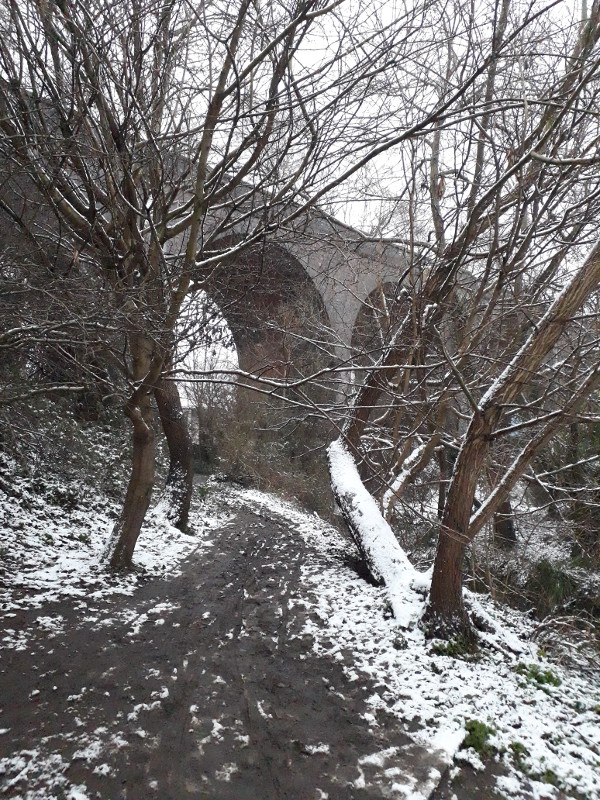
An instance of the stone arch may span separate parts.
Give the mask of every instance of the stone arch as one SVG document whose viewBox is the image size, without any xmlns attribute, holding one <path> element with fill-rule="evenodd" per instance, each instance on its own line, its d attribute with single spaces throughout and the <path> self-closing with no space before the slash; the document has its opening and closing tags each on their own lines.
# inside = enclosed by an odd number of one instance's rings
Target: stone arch
<svg viewBox="0 0 600 800">
<path fill-rule="evenodd" d="M 318 357 L 310 341 L 316 334 L 322 339 L 323 332 L 329 325 L 329 319 L 322 296 L 301 262 L 291 253 L 289 248 L 277 242 L 263 241 L 223 261 L 205 280 L 204 287 L 209 297 L 217 304 L 231 330 L 238 353 L 239 367 L 245 371 L 282 378 L 292 378 L 310 368 L 310 361 Z M 214 244 L 215 249 L 224 249 L 235 244 L 235 240 L 221 240 Z"/>
<path fill-rule="evenodd" d="M 294 228 L 284 234 L 280 231 L 276 234 L 278 241 L 284 236 L 285 245 L 300 262 L 315 285 L 323 301 L 330 323 L 332 334 L 338 346 L 338 356 L 347 357 L 351 355 L 351 342 L 356 320 L 366 299 L 379 285 L 390 283 L 395 284 L 403 280 L 408 272 L 409 262 L 404 251 L 394 245 L 366 240 L 364 235 L 317 209 L 301 218 Z"/>
<path fill-rule="evenodd" d="M 211 273 L 204 276 L 203 287 L 207 296 L 218 308 L 228 326 L 235 344 L 240 368 L 255 375 L 290 380 L 308 374 L 333 361 L 329 354 L 330 348 L 315 346 L 314 336 L 321 344 L 330 325 L 323 297 L 300 260 L 280 241 L 264 241 L 221 262 Z M 324 435 L 325 422 L 306 417 L 305 411 L 286 401 L 300 398 L 293 389 L 282 389 L 274 396 L 255 393 L 251 378 L 238 381 L 231 395 L 232 403 L 225 413 L 219 407 L 212 432 L 205 436 L 205 453 L 218 453 L 223 467 L 230 474 L 244 480 L 261 475 L 263 480 L 289 480 L 294 470 L 301 469 L 309 485 L 316 481 L 315 471 L 320 475 L 321 459 L 315 455 Z M 303 395 L 309 394 L 312 402 L 321 402 L 332 396 L 333 390 L 326 386 L 313 384 L 303 387 Z M 225 251 L 236 244 L 236 240 L 221 238 L 211 245 L 215 251 Z M 322 475 L 317 482 L 319 486 L 327 486 L 326 475 Z M 259 473 L 256 467 L 258 461 L 263 465 Z"/>
<path fill-rule="evenodd" d="M 403 281 L 411 268 L 405 250 L 393 244 L 370 241 L 362 234 L 318 209 L 309 209 L 284 226 L 277 228 L 259 243 L 223 261 L 206 279 L 206 288 L 231 322 L 244 367 L 277 372 L 291 361 L 283 340 L 267 342 L 277 325 L 275 319 L 285 304 L 299 335 L 319 329 L 319 339 L 325 340 L 329 363 L 351 363 L 353 330 L 365 301 L 378 286 Z M 242 242 L 247 234 L 249 219 L 242 219 L 238 225 L 229 221 L 231 234 L 214 238 L 210 247 L 215 253 Z M 185 235 L 170 243 L 173 252 L 181 252 L 185 244 Z M 206 230 L 209 234 L 212 226 L 217 228 L 221 218 L 207 220 Z M 247 305 L 240 311 L 233 308 L 241 302 Z"/>
</svg>

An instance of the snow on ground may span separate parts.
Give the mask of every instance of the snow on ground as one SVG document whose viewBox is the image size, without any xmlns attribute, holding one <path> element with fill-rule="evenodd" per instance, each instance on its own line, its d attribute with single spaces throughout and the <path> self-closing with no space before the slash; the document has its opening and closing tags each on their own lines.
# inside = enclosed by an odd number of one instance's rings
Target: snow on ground
<svg viewBox="0 0 600 800">
<path fill-rule="evenodd" d="M 358 680 L 360 671 L 368 673 L 381 688 L 369 701 L 374 710 L 381 707 L 403 719 L 418 722 L 415 741 L 440 751 L 446 762 L 482 769 L 481 753 L 463 745 L 468 730 L 484 734 L 483 748 L 504 765 L 507 774 L 497 779 L 497 790 L 507 798 L 559 798 L 559 788 L 568 796 L 600 799 L 600 694 L 597 677 L 572 673 L 548 661 L 531 641 L 534 625 L 526 616 L 498 606 L 480 595 L 476 601 L 487 617 L 500 622 L 495 635 L 486 634 L 487 644 L 477 656 L 450 657 L 447 643 L 426 641 L 419 628 L 405 630 L 386 614 L 387 592 L 358 579 L 355 572 L 330 556 L 353 549 L 329 524 L 277 498 L 246 489 L 242 495 L 254 508 L 286 517 L 319 555 L 316 562 L 304 566 L 304 582 L 315 600 L 297 600 L 315 606 L 321 624 L 308 623 L 306 631 L 315 638 L 315 652 L 342 661 L 342 651 L 354 652 L 354 668 L 346 667 L 349 680 Z M 416 799 L 425 795 L 397 784 L 395 796 Z"/>
<path fill-rule="evenodd" d="M 114 594 L 133 594 L 138 583 L 139 573 L 113 576 L 101 566 L 101 558 L 116 518 L 118 506 L 82 484 L 46 481 L 43 494 L 37 493 L 29 480 L 13 476 L 11 496 L 0 489 L 0 528 L 3 534 L 0 549 L 0 615 L 9 616 L 15 608 L 40 608 L 49 602 L 70 596 L 74 598 L 99 597 Z M 137 544 L 134 558 L 137 568 L 146 576 L 165 576 L 174 573 L 183 559 L 217 527 L 226 523 L 228 516 L 214 506 L 207 504 L 201 519 L 197 519 L 192 535 L 185 534 L 168 523 L 160 502 L 149 514 Z M 46 622 L 49 629 L 60 624 L 60 619 Z"/>
<path fill-rule="evenodd" d="M 117 620 L 130 624 L 129 636 L 138 635 L 143 625 L 161 626 L 172 604 L 160 603 L 141 614 L 115 603 L 111 614 L 99 618 L 88 611 L 88 602 L 125 595 L 134 595 L 138 587 L 149 579 L 174 576 L 180 571 L 183 560 L 196 548 L 210 546 L 213 531 L 224 526 L 234 516 L 217 502 L 203 503 L 202 514 L 194 514 L 192 534 L 184 534 L 168 523 L 160 500 L 148 516 L 135 551 L 136 573 L 111 574 L 101 564 L 101 558 L 119 507 L 91 488 L 80 483 L 50 480 L 38 485 L 29 478 L 20 478 L 16 472 L 0 488 L 0 529 L 2 533 L 0 568 L 0 651 L 8 649 L 28 650 L 32 636 L 42 627 L 50 646 L 65 624 L 63 616 L 48 612 L 35 616 L 36 629 L 15 630 L 10 624 L 21 609 L 45 609 L 61 599 L 70 598 L 81 611 L 81 621 L 93 630 L 102 627 L 110 628 Z M 0 776 L 3 780 L 2 796 L 8 795 L 17 786 L 42 776 L 47 790 L 19 795 L 24 800 L 89 800 L 85 786 L 72 785 L 64 774 L 69 765 L 56 750 L 56 738 L 41 737 L 28 748 L 0 761 Z M 126 741 L 103 728 L 87 734 L 83 729 L 78 733 L 76 758 L 90 762 L 102 757 L 110 760 L 111 752 L 125 745 Z M 66 700 L 73 705 L 89 690 L 83 686 L 79 695 L 72 695 Z M 94 770 L 110 770 L 108 764 L 99 763 Z M 9 735 L 9 730 L 0 730 L 0 735 Z"/>
<path fill-rule="evenodd" d="M 371 676 L 378 688 L 368 700 L 374 712 L 381 707 L 402 720 L 414 721 L 413 740 L 439 752 L 445 763 L 481 769 L 484 751 L 505 765 L 505 774 L 497 780 L 497 790 L 506 798 L 559 798 L 559 787 L 567 796 L 600 800 L 600 693 L 592 677 L 576 674 L 547 661 L 530 640 L 534 625 L 524 616 L 493 605 L 487 598 L 478 598 L 483 612 L 501 623 L 504 633 L 489 636 L 479 656 L 451 657 L 444 642 L 428 642 L 416 627 L 401 629 L 389 613 L 385 590 L 365 583 L 342 559 L 355 554 L 352 545 L 327 523 L 285 501 L 253 490 L 211 489 L 222 494 L 232 510 L 243 504 L 263 514 L 285 518 L 295 533 L 302 535 L 309 553 L 303 572 L 306 595 L 294 599 L 319 617 L 320 623 L 308 622 L 305 632 L 314 637 L 316 653 L 343 662 L 349 681 L 358 680 L 363 672 Z M 25 648 L 28 637 L 11 629 L 10 618 L 19 607 L 41 608 L 60 597 L 106 597 L 116 593 L 135 593 L 138 575 L 111 576 L 99 569 L 98 561 L 114 519 L 115 509 L 85 487 L 80 487 L 85 502 L 67 503 L 73 486 L 52 485 L 43 498 L 16 478 L 10 495 L 0 491 L 0 524 L 3 530 L 3 587 L 0 594 L 0 610 L 6 630 L 1 646 Z M 196 536 L 186 536 L 170 526 L 159 511 L 150 516 L 136 551 L 136 561 L 150 575 L 174 574 L 191 549 L 210 546 L 211 532 L 232 518 L 220 504 L 204 504 L 201 523 L 196 519 Z M 368 757 L 389 773 L 394 797 L 416 800 L 425 796 L 440 777 L 431 773 L 431 783 L 417 787 L 394 775 L 393 753 L 375 753 Z M 166 607 L 130 620 L 132 633 L 145 624 L 160 624 Z M 62 617 L 43 613 L 38 619 L 50 639 L 60 629 Z M 476 749 L 464 745 L 466 730 L 482 734 L 484 744 Z M 82 759 L 98 745 L 94 738 L 81 742 Z M 16 756 L 24 759 L 23 770 L 38 760 L 33 752 Z M 48 773 L 62 774 L 63 765 L 57 761 L 46 765 Z M 86 796 L 76 786 L 69 789 L 72 800 Z M 230 765 L 224 765 L 223 781 L 231 774 Z M 413 590 L 411 602 L 424 597 Z M 366 720 L 376 725 L 375 713 Z"/>
</svg>

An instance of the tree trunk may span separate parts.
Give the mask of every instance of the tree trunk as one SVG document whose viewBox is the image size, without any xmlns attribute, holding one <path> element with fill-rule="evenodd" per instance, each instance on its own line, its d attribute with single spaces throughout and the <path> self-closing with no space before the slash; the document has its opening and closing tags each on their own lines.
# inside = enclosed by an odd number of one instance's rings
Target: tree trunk
<svg viewBox="0 0 600 800">
<path fill-rule="evenodd" d="M 517 542 L 517 535 L 510 498 L 506 498 L 500 506 L 494 517 L 494 544 L 506 548 L 511 548 L 515 546 Z"/>
<path fill-rule="evenodd" d="M 428 604 L 424 620 L 424 625 L 427 635 L 443 638 L 449 638 L 459 635 L 469 641 L 473 638 L 470 622 L 463 603 L 463 566 L 466 544 L 458 538 L 455 532 L 442 527 L 440 531 Z"/>
<path fill-rule="evenodd" d="M 447 486 L 447 482 L 449 478 L 448 461 L 447 455 L 445 450 L 443 447 L 439 449 L 437 454 L 438 458 L 439 477 L 438 500 L 437 507 L 438 519 L 442 519 L 446 503 Z"/>
<path fill-rule="evenodd" d="M 474 417 L 467 433 L 465 442 L 457 457 L 440 526 L 440 532 L 433 572 L 429 600 L 424 620 L 425 628 L 429 635 L 447 638 L 458 635 L 469 641 L 473 639 L 472 628 L 463 603 L 463 564 L 466 547 L 469 542 L 468 532 L 479 474 L 489 448 L 488 435 L 497 418 L 497 410 L 491 409 L 486 413 L 479 413 Z"/>
<path fill-rule="evenodd" d="M 165 487 L 165 496 L 168 506 L 167 515 L 170 522 L 182 531 L 187 529 L 193 484 L 192 446 L 178 390 L 175 383 L 160 377 L 155 389 L 155 396 L 162 426 L 169 450 L 169 469 Z"/>
<path fill-rule="evenodd" d="M 131 569 L 133 554 L 150 501 L 154 483 L 155 467 L 155 443 L 154 416 L 151 399 L 152 392 L 151 367 L 160 368 L 160 362 L 154 363 L 154 343 L 151 338 L 139 331 L 131 334 L 129 342 L 132 366 L 131 377 L 135 387 L 124 408 L 124 412 L 133 425 L 132 448 L 132 469 L 121 515 L 113 530 L 104 555 L 113 569 Z"/>
<path fill-rule="evenodd" d="M 453 481 L 443 512 L 428 604 L 424 621 L 428 635 L 448 638 L 458 635 L 470 639 L 472 635 L 470 623 L 463 602 L 463 564 L 467 540 L 465 534 L 468 528 L 475 489 L 475 484 L 470 474 L 465 474 L 461 492 L 452 491 L 458 482 Z"/>
<path fill-rule="evenodd" d="M 114 569 L 131 569 L 133 552 L 150 502 L 154 482 L 155 462 L 155 437 L 151 402 L 149 391 L 139 394 L 135 393 L 127 405 L 125 411 L 133 426 L 132 470 L 121 515 L 113 530 L 108 549 L 109 564 Z"/>
</svg>

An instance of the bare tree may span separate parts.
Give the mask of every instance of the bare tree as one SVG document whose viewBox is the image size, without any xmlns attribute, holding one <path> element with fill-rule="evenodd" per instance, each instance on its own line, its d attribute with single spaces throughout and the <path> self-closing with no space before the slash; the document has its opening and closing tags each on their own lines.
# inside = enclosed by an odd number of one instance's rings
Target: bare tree
<svg viewBox="0 0 600 800">
<path fill-rule="evenodd" d="M 411 45 L 427 2 L 388 22 L 357 8 L 343 10 L 340 0 L 328 4 L 304 0 L 292 4 L 225 1 L 198 7 L 183 0 L 130 0 L 117 4 L 104 0 L 62 0 L 56 3 L 29 0 L 2 4 L 0 59 L 0 128 L 6 163 L 20 172 L 4 205 L 8 213 L 27 207 L 33 194 L 50 210 L 43 220 L 27 218 L 30 234 L 57 244 L 99 282 L 126 340 L 119 364 L 128 386 L 123 408 L 132 428 L 132 472 L 122 512 L 109 549 L 113 567 L 129 567 L 154 482 L 153 397 L 157 403 L 169 445 L 173 521 L 186 526 L 192 474 L 188 442 L 178 396 L 166 380 L 175 355 L 176 323 L 187 293 L 203 288 L 216 272 L 229 269 L 237 254 L 261 241 L 275 227 L 292 223 L 330 189 L 404 135 L 390 127 L 387 103 L 379 98 L 380 120 L 374 123 L 372 86 Z M 443 111 L 444 105 L 430 109 L 418 123 L 422 128 Z"/>
<path fill-rule="evenodd" d="M 174 520 L 185 527 L 191 487 L 191 466 L 187 435 L 175 386 L 164 379 L 175 353 L 174 329 L 181 305 L 193 282 L 201 286 L 205 275 L 219 266 L 224 251 L 213 242 L 235 228 L 237 240 L 224 249 L 238 252 L 246 243 L 259 240 L 281 202 L 279 169 L 289 159 L 291 183 L 299 175 L 298 152 L 310 147 L 310 129 L 296 130 L 296 114 L 280 107 L 292 99 L 291 61 L 313 21 L 328 12 L 310 2 L 294 7 L 289 13 L 278 7 L 265 14 L 250 2 L 198 11 L 185 3 L 84 3 L 76 1 L 49 5 L 36 2 L 8 6 L 2 50 L 2 129 L 4 150 L 25 176 L 25 182 L 13 186 L 13 208 L 34 187 L 56 216 L 55 237 L 108 286 L 110 301 L 124 329 L 127 344 L 121 366 L 131 386 L 124 407 L 133 429 L 133 466 L 122 515 L 114 533 L 110 556 L 113 567 L 129 566 L 154 482 L 154 438 L 152 396 L 156 398 L 169 446 Z M 252 170 L 255 183 L 247 186 L 242 183 Z"/>
<path fill-rule="evenodd" d="M 598 283 L 597 251 L 591 246 L 598 212 L 596 102 L 600 29 L 598 2 L 582 25 L 563 25 L 549 7 L 520 12 L 505 0 L 479 8 L 424 2 L 393 15 L 304 0 L 293 5 L 223 2 L 198 8 L 182 0 L 129 0 L 125 3 L 27 0 L 3 5 L 0 51 L 0 135 L 7 164 L 19 172 L 3 205 L 38 242 L 50 241 L 96 285 L 125 341 L 123 352 L 112 351 L 127 386 L 123 406 L 132 428 L 132 469 L 122 513 L 108 548 L 113 567 L 129 567 L 154 484 L 154 401 L 169 443 L 172 520 L 185 527 L 191 487 L 191 453 L 180 401 L 170 378 L 176 358 L 178 322 L 186 296 L 226 278 L 240 256 L 277 229 L 291 229 L 320 200 L 385 154 L 396 185 L 386 228 L 401 216 L 404 228 L 391 234 L 408 252 L 412 267 L 401 277 L 397 316 L 388 312 L 384 291 L 374 306 L 379 340 L 370 348 L 375 357 L 345 414 L 340 442 L 362 465 L 363 477 L 388 491 L 380 496 L 388 510 L 436 455 L 440 469 L 440 538 L 427 618 L 432 632 L 471 631 L 462 602 L 462 560 L 466 544 L 494 514 L 505 514 L 512 486 L 559 425 L 572 423 L 597 378 L 593 336 L 573 334 L 578 312 Z M 308 402 L 302 391 L 310 377 L 264 378 L 261 389 L 298 405 Z M 532 403 L 525 399 L 536 375 L 565 343 L 566 372 L 551 369 Z M 367 554 L 350 496 L 334 479 L 334 489 L 359 545 Z M 475 493 L 486 465 L 496 474 L 473 514 Z M 497 457 L 491 440 L 520 444 L 514 459 Z M 49 211 L 32 222 L 27 208 L 33 191 Z M 386 428 L 389 448 L 373 447 L 375 427 Z M 510 330 L 496 331 L 509 318 Z M 542 53 L 539 42 L 553 43 Z"/>
<path fill-rule="evenodd" d="M 378 359 L 358 388 L 340 438 L 332 450 L 333 488 L 358 542 L 378 577 L 383 573 L 373 561 L 355 507 L 357 495 L 346 490 L 336 460 L 341 449 L 352 454 L 362 467 L 362 477 L 384 488 L 383 505 L 388 510 L 415 477 L 429 467 L 436 452 L 444 491 L 440 497 L 440 534 L 425 624 L 433 635 L 472 634 L 462 598 L 463 561 L 466 548 L 478 531 L 497 514 L 506 516 L 511 491 L 542 447 L 563 427 L 577 422 L 582 405 L 598 385 L 598 341 L 591 310 L 585 308 L 599 281 L 597 156 L 598 128 L 593 109 L 598 90 L 600 21 L 598 3 L 594 3 L 586 20 L 565 25 L 551 12 L 525 27 L 471 88 L 471 102 L 481 101 L 482 113 L 474 115 L 465 102 L 463 119 L 437 126 L 423 147 L 411 147 L 403 193 L 395 192 L 394 202 L 410 225 L 402 236 L 411 253 L 420 254 L 420 271 L 404 281 L 398 303 L 403 313 L 385 340 Z M 492 50 L 508 40 L 516 20 L 508 2 L 490 4 L 489 28 L 477 27 L 460 4 L 445 22 L 447 48 L 439 57 L 438 80 L 433 82 L 441 97 L 452 95 L 457 77 L 468 73 L 468 64 L 481 47 L 476 37 L 489 30 Z M 475 500 L 491 458 L 493 477 L 486 497 Z M 382 422 L 390 445 L 382 449 Z M 494 454 L 503 447 L 501 460 Z"/>
</svg>

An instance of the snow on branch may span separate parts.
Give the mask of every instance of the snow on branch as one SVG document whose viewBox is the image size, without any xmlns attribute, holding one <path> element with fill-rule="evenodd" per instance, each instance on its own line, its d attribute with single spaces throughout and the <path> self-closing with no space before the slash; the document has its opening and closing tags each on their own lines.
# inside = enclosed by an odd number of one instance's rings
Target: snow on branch
<svg viewBox="0 0 600 800">
<path fill-rule="evenodd" d="M 10 396 L 4 396 L 0 395 L 0 405 L 8 405 L 12 403 L 24 400 L 40 395 L 45 395 L 57 393 L 67 393 L 72 392 L 79 393 L 85 391 L 86 386 L 80 385 L 66 384 L 64 385 L 50 384 L 39 388 L 24 390 L 23 392 Z"/>
</svg>

